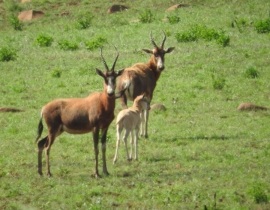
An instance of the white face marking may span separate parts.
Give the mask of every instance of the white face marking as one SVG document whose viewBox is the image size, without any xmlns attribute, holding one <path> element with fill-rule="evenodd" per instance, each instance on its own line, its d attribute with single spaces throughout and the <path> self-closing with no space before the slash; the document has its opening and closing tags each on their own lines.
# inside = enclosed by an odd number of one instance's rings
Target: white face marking
<svg viewBox="0 0 270 210">
<path fill-rule="evenodd" d="M 160 69 L 163 69 L 164 67 L 161 57 L 158 57 L 157 63 L 157 67 Z"/>
<path fill-rule="evenodd" d="M 112 77 L 108 77 L 107 93 L 109 95 L 110 95 L 114 93 L 115 85 L 113 82 L 114 78 Z"/>
</svg>

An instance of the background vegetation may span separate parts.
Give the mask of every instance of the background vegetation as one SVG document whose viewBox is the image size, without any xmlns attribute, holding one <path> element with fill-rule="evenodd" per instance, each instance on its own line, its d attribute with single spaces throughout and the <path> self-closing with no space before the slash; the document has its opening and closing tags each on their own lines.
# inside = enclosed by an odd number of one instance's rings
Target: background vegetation
<svg viewBox="0 0 270 210">
<path fill-rule="evenodd" d="M 193 0 L 185 2 L 190 6 L 166 13 L 167 8 L 179 2 L 156 0 L 131 1 L 65 0 L 37 0 L 22 4 L 15 0 L 6 1 L 1 0 L 0 5 L 0 107 L 13 107 L 26 110 L 20 113 L 0 113 L 0 209 L 205 209 L 269 209 L 270 190 L 269 111 L 247 112 L 237 112 L 237 106 L 242 102 L 249 102 L 269 107 L 270 87 L 270 53 L 269 14 L 270 4 L 268 0 L 253 1 L 245 0 L 218 1 L 214 0 L 203 1 Z M 141 138 L 139 142 L 139 161 L 126 162 L 123 144 L 120 148 L 119 160 L 116 165 L 112 164 L 115 147 L 115 122 L 110 126 L 107 142 L 107 159 L 108 169 L 111 175 L 97 180 L 93 177 L 94 159 L 92 134 L 80 135 L 62 134 L 53 146 L 51 152 L 52 178 L 40 177 L 37 173 L 37 149 L 34 143 L 41 106 L 56 98 L 84 97 L 95 91 L 102 91 L 102 80 L 95 72 L 95 68 L 104 69 L 99 57 L 99 47 L 103 46 L 104 57 L 109 65 L 113 62 L 115 55 L 114 44 L 120 53 L 116 68 L 120 69 L 131 65 L 136 62 L 146 62 L 150 56 L 142 52 L 142 48 L 153 48 L 148 37 L 151 30 L 157 43 L 162 41 L 162 29 L 167 35 L 166 47 L 174 46 L 175 50 L 166 56 L 166 68 L 158 82 L 152 103 L 162 103 L 167 107 L 166 111 L 150 111 L 149 139 Z M 29 9 L 42 10 L 45 14 L 43 18 L 21 23 L 17 18 L 18 12 Z M 129 10 L 110 15 L 105 12 L 114 3 L 120 3 L 129 6 Z M 119 113 L 120 107 L 118 102 L 115 114 Z"/>
</svg>

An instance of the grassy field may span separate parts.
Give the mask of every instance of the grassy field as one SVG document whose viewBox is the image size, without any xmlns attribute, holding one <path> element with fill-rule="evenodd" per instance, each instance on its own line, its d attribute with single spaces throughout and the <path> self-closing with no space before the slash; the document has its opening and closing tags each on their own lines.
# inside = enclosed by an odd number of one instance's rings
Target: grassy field
<svg viewBox="0 0 270 210">
<path fill-rule="evenodd" d="M 205 1 L 191 0 L 186 3 L 190 6 L 166 13 L 167 8 L 179 2 L 157 0 L 131 1 L 67 0 L 38 0 L 22 4 L 14 0 L 0 2 L 0 107 L 10 107 L 26 110 L 18 113 L 0 113 L 0 209 L 165 209 L 265 210 L 270 209 L 270 132 L 269 128 L 270 116 L 269 111 L 247 111 L 241 112 L 236 109 L 241 102 L 248 102 L 269 107 L 270 89 L 270 32 L 260 31 L 260 27 L 269 24 L 270 0 L 253 1 L 249 0 L 223 1 Z M 153 49 L 148 35 L 152 31 L 154 39 L 159 44 L 163 39 L 162 29 L 167 35 L 165 47 L 175 47 L 174 51 L 166 56 L 165 69 L 158 82 L 152 102 L 166 105 L 167 111 L 152 110 L 150 114 L 148 139 L 143 138 L 139 139 L 139 161 L 126 161 L 124 146 L 120 146 L 118 162 L 113 166 L 116 139 L 115 120 L 110 126 L 107 138 L 107 163 L 110 176 L 94 179 L 94 156 L 92 134 L 78 135 L 63 134 L 58 137 L 51 150 L 51 164 L 52 178 L 40 177 L 37 172 L 37 149 L 35 141 L 41 107 L 55 98 L 85 97 L 96 91 L 102 91 L 103 81 L 95 72 L 95 68 L 104 69 L 99 53 L 99 47 L 103 45 L 103 54 L 109 66 L 114 62 L 116 45 L 120 55 L 115 69 L 127 67 L 137 62 L 147 62 L 150 56 L 142 52 L 142 48 Z M 29 9 L 42 10 L 45 14 L 43 18 L 21 23 L 15 18 L 20 11 Z M 108 15 L 107 10 L 111 5 L 119 2 L 128 6 L 130 10 Z M 119 113 L 120 107 L 118 100 L 115 114 Z"/>
</svg>

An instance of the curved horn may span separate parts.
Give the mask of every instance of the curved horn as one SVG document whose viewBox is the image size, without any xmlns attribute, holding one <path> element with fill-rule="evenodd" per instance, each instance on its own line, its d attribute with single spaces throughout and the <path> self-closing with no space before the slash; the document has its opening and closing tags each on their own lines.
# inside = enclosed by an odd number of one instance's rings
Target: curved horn
<svg viewBox="0 0 270 210">
<path fill-rule="evenodd" d="M 112 66 L 111 70 L 114 71 L 115 65 L 119 55 L 119 53 L 116 47 L 114 46 L 117 52 L 117 54 L 114 62 Z"/>
<path fill-rule="evenodd" d="M 164 44 L 166 39 L 166 35 L 164 31 L 163 32 L 164 36 L 161 46 L 161 48 L 164 48 Z"/>
<path fill-rule="evenodd" d="M 100 48 L 100 53 L 101 59 L 103 62 L 107 72 L 107 70 L 109 70 L 108 66 L 107 66 L 106 62 L 103 57 L 102 54 L 102 48 Z"/>
<path fill-rule="evenodd" d="M 150 33 L 150 39 L 154 47 L 158 47 L 157 46 L 152 37 L 152 30 Z"/>
</svg>

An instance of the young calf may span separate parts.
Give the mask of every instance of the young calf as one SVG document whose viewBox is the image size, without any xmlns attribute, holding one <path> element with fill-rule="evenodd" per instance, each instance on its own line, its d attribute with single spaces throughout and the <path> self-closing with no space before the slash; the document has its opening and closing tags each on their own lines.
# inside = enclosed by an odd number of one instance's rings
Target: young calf
<svg viewBox="0 0 270 210">
<path fill-rule="evenodd" d="M 147 99 L 144 94 L 137 96 L 134 101 L 133 106 L 127 109 L 125 109 L 119 112 L 116 122 L 117 126 L 117 134 L 116 151 L 115 156 L 113 162 L 115 165 L 117 158 L 118 150 L 120 143 L 120 139 L 122 130 L 125 129 L 125 133 L 123 137 L 123 139 L 126 149 L 127 157 L 128 161 L 132 159 L 132 149 L 133 143 L 135 146 L 135 154 L 134 159 L 138 159 L 138 135 L 141 122 L 141 115 L 143 110 L 148 110 L 149 108 L 149 103 Z M 129 135 L 130 131 L 131 133 L 131 137 L 130 143 L 131 145 L 130 154 L 129 156 L 127 145 L 127 139 Z M 134 139 L 134 133 L 135 135 L 135 142 Z"/>
</svg>

